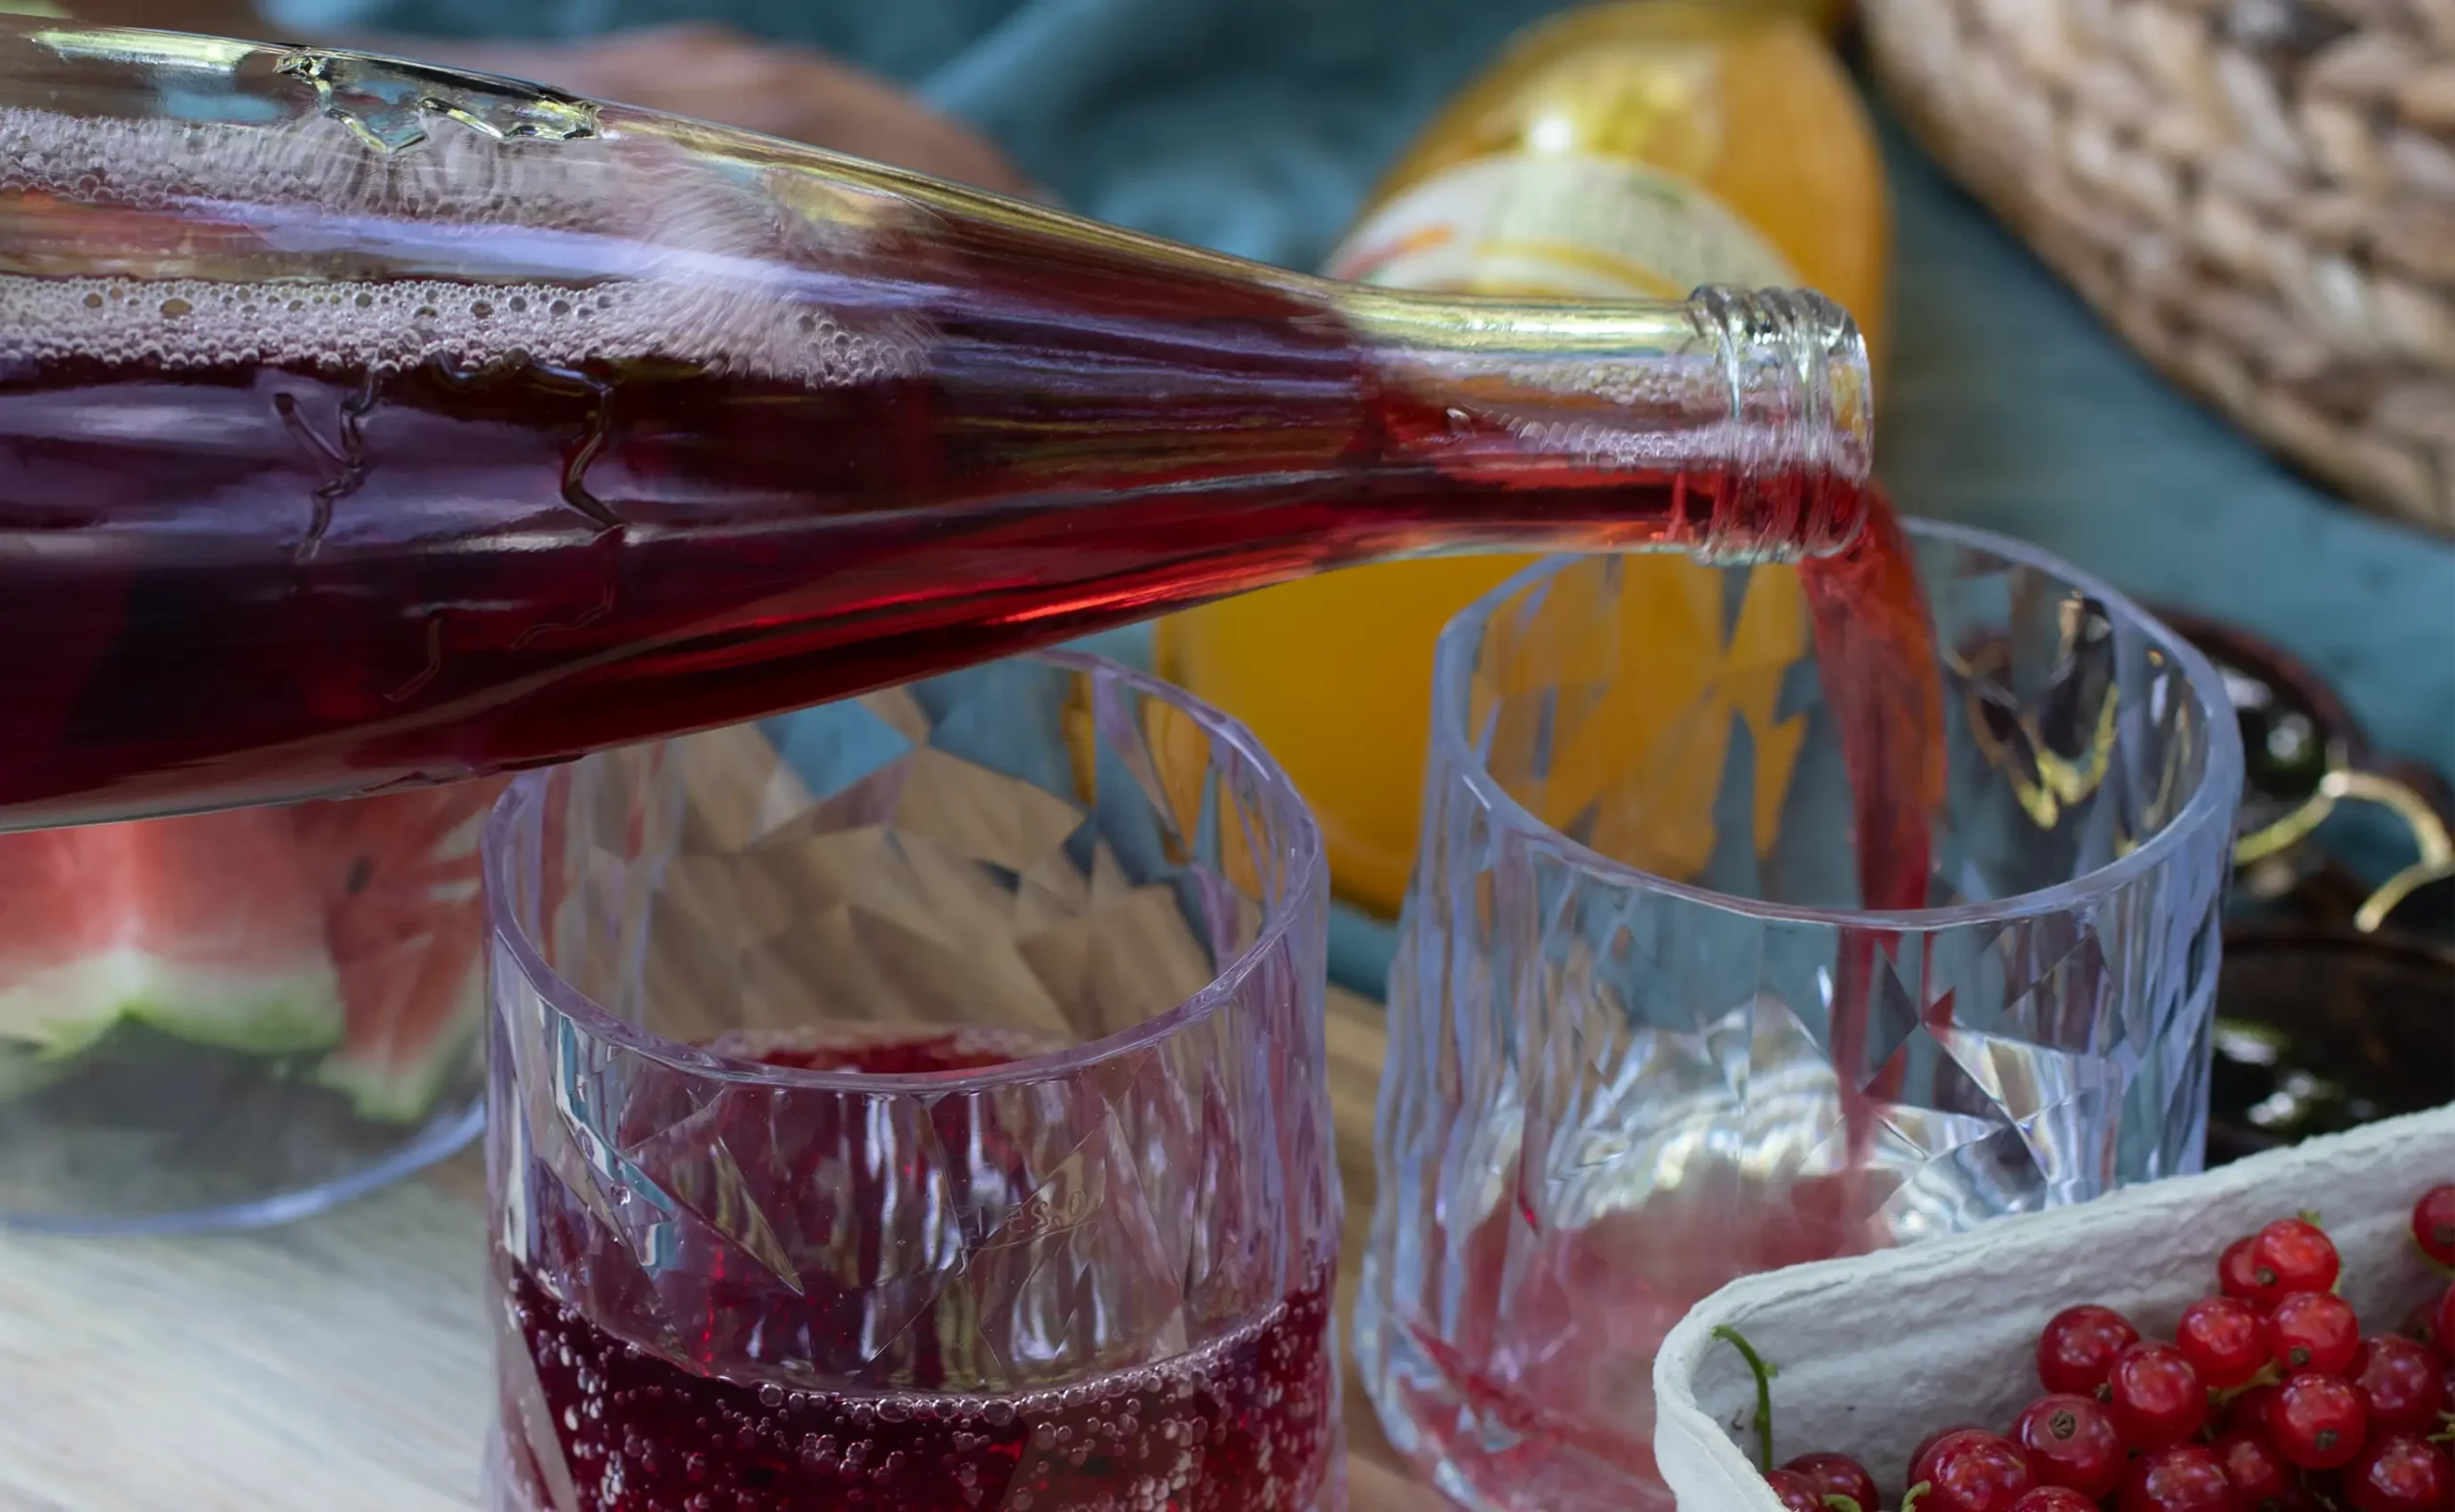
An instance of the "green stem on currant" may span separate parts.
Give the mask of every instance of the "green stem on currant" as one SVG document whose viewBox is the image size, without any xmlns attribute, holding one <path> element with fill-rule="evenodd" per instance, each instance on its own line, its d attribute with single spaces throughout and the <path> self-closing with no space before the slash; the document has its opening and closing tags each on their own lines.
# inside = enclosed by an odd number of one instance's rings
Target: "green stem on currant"
<svg viewBox="0 0 2455 1512">
<path fill-rule="evenodd" d="M 1710 1336 L 1730 1344 L 1742 1355 L 1754 1377 L 1757 1400 L 1755 1430 L 1758 1440 L 1761 1471 L 1767 1475 L 1775 1468 L 1771 1416 L 1770 1382 L 1778 1372 L 1736 1329 L 1726 1325 L 1716 1325 Z"/>
<path fill-rule="evenodd" d="M 1905 1494 L 1898 1512 L 1915 1512 L 1916 1506 L 1920 1500 L 1931 1491 L 1931 1481 L 1920 1481 L 1908 1489 Z"/>
<path fill-rule="evenodd" d="M 1832 1512 L 1866 1512 L 1856 1499 L 1837 1493 L 1828 1493 L 1822 1497 L 1822 1503 Z"/>
<path fill-rule="evenodd" d="M 2210 1397 L 2213 1405 L 2220 1407 L 2229 1405 L 2237 1398 L 2257 1387 L 2280 1384 L 2284 1378 L 2278 1366 L 2272 1361 L 2261 1365 L 2254 1375 L 2235 1386 L 2210 1390 Z M 2099 1401 L 2110 1401 L 2110 1392 L 2100 1387 Z"/>
</svg>

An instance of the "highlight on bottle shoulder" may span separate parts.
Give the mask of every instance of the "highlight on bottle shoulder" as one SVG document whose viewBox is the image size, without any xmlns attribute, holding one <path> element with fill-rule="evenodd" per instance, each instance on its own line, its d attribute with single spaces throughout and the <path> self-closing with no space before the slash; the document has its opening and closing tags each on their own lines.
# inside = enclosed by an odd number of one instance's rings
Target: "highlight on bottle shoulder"
<svg viewBox="0 0 2455 1512">
<path fill-rule="evenodd" d="M 11 20 L 0 24 L 0 674 L 18 717 L 0 756 L 0 826 L 75 822 L 450 779 L 806 705 L 1345 564 L 1444 549 L 1658 547 L 1749 557 L 1832 550 L 1855 530 L 1870 425 L 1863 347 L 1845 315 L 1812 295 L 1711 293 L 1661 306 L 1599 307 L 1393 294 L 1262 268 L 853 159 L 500 80 L 345 53 Z"/>
</svg>

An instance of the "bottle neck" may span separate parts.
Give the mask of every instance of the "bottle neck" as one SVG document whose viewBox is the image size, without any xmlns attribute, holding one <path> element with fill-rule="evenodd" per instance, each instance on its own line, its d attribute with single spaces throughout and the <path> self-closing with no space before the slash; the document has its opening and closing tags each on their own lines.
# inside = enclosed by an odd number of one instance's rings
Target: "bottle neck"
<svg viewBox="0 0 2455 1512">
<path fill-rule="evenodd" d="M 1565 473 L 1588 474 L 1598 481 L 1672 480 L 1700 506 L 1662 541 L 1715 562 L 1786 559 L 1838 551 L 1855 535 L 1873 456 L 1873 394 L 1865 345 L 1850 315 L 1821 295 L 1804 291 L 1703 289 L 1682 303 L 1591 305 L 1463 296 L 1331 284 L 1322 292 L 1360 337 L 1379 383 L 1448 416 L 1449 428 L 1414 443 L 1445 471 L 1503 486 L 1556 486 Z"/>
</svg>

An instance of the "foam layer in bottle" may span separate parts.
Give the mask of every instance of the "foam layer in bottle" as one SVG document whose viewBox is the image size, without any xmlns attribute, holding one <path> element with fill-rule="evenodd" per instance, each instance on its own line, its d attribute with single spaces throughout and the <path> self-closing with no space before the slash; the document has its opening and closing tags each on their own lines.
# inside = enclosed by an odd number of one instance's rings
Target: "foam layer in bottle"
<svg viewBox="0 0 2455 1512">
<path fill-rule="evenodd" d="M 473 365 L 521 359 L 562 368 L 655 357 L 811 386 L 850 386 L 918 371 L 924 343 L 915 321 L 882 310 L 850 316 L 826 296 L 847 283 L 829 269 L 896 200 L 848 185 L 780 185 L 794 169 L 694 158 L 679 143 L 652 135 L 503 140 L 457 124 L 404 151 L 374 151 L 343 123 L 315 113 L 264 125 L 80 116 L 0 107 L 0 196 L 10 197 L 12 272 L 0 275 L 0 360 L 141 363 L 172 372 L 255 362 L 381 373 L 433 361 Z"/>
</svg>

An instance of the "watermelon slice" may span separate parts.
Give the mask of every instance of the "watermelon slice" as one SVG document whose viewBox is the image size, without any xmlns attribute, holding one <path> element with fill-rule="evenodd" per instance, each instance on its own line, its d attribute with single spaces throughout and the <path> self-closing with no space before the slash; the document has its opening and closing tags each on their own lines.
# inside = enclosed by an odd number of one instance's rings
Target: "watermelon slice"
<svg viewBox="0 0 2455 1512">
<path fill-rule="evenodd" d="M 246 810 L 139 823 L 0 835 L 0 1043 L 13 1042 L 54 1061 L 86 1050 L 123 1020 L 135 1019 L 183 1038 L 257 1054 L 294 1054 L 335 1045 L 344 1033 L 339 983 L 324 939 L 323 885 L 313 860 L 298 848 L 290 817 L 278 810 Z"/>
<path fill-rule="evenodd" d="M 430 1112 L 455 1073 L 468 1067 L 484 1013 L 483 921 L 479 844 L 483 820 L 504 783 L 490 781 L 411 791 L 359 801 L 305 805 L 295 811 L 302 842 L 328 871 L 325 939 L 340 986 L 344 1029 L 342 1043 L 320 1064 L 316 1080 L 350 1096 L 362 1117 L 413 1122 Z"/>
<path fill-rule="evenodd" d="M 347 801 L 0 836 L 0 1097 L 29 1088 L 131 1020 L 187 1040 L 269 1057 L 316 1056 L 314 1079 L 349 1096 L 362 1117 L 409 1123 L 427 1116 L 456 1072 L 466 1067 L 483 1007 L 478 831 L 501 783 L 477 783 Z"/>
</svg>

